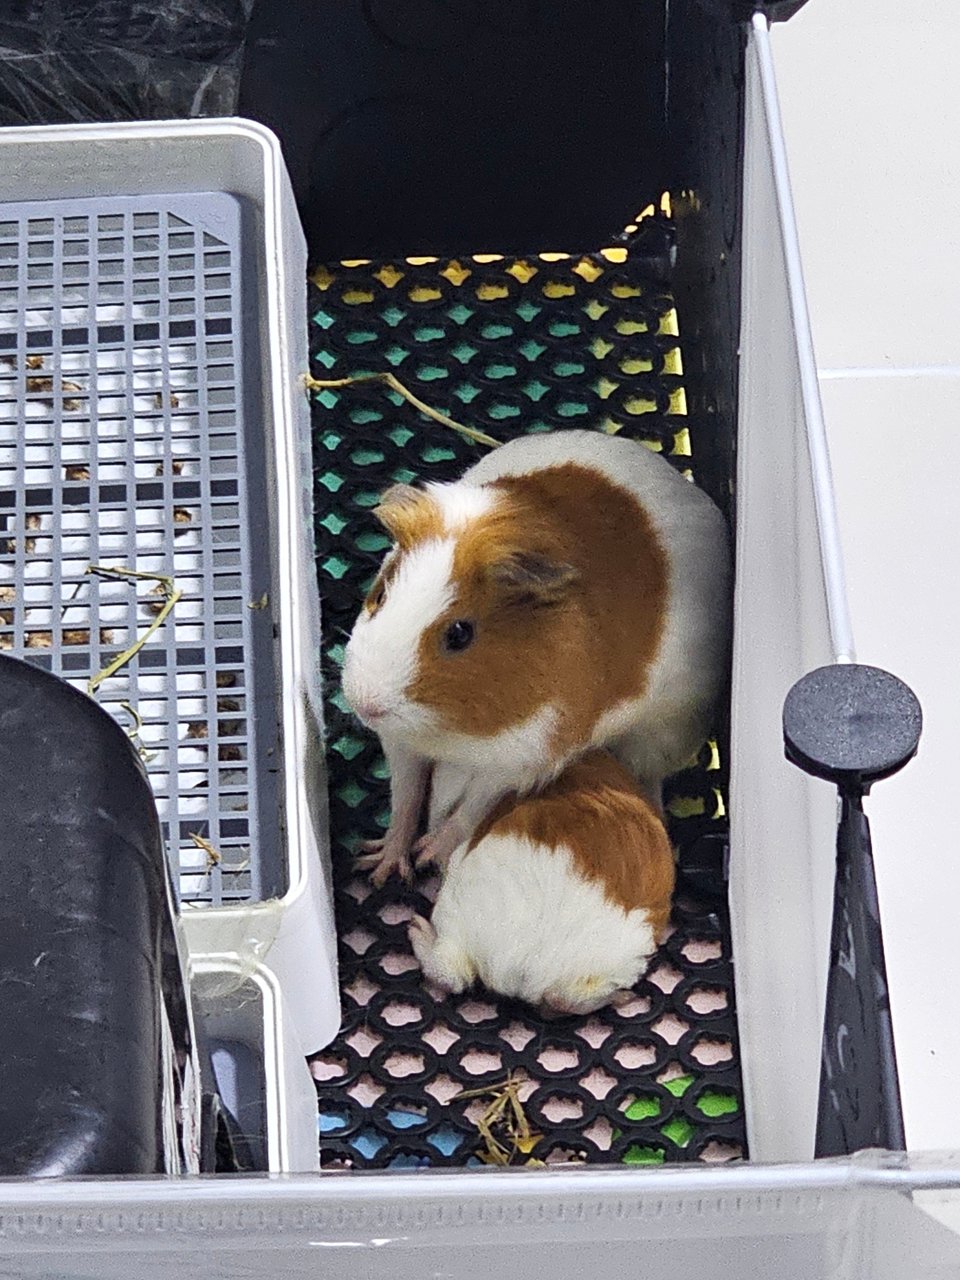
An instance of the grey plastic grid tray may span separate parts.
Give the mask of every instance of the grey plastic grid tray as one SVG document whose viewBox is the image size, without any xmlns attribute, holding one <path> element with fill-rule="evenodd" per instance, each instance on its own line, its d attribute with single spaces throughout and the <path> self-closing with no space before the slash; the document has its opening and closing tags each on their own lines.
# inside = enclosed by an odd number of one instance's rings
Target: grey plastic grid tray
<svg viewBox="0 0 960 1280">
<path fill-rule="evenodd" d="M 158 581 L 90 574 L 91 564 L 170 576 L 183 596 L 136 656 L 97 688 L 96 698 L 136 736 L 151 778 L 183 902 L 212 905 L 269 898 L 286 890 L 279 851 L 275 761 L 278 741 L 271 606 L 266 467 L 260 433 L 244 434 L 244 408 L 257 402 L 257 357 L 244 358 L 243 203 L 217 192 L 183 197 L 120 198 L 0 205 L 0 647 L 82 686 L 146 631 L 164 604 Z"/>
</svg>

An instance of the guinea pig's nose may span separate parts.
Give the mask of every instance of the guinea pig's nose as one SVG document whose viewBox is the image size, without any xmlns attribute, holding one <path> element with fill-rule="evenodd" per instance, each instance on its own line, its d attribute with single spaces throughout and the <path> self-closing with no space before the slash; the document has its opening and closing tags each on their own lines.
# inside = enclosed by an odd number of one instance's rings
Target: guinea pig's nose
<svg viewBox="0 0 960 1280">
<path fill-rule="evenodd" d="M 368 723 L 375 721 L 383 717 L 386 713 L 386 708 L 376 701 L 365 699 L 359 699 L 353 703 L 354 709 L 357 715 L 363 722 Z"/>
</svg>

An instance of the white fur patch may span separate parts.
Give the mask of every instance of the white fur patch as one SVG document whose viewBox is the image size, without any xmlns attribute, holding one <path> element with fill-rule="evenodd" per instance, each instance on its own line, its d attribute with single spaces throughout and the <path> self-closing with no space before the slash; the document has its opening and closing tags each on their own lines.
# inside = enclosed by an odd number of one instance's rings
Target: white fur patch
<svg viewBox="0 0 960 1280">
<path fill-rule="evenodd" d="M 448 533 L 453 534 L 461 530 L 469 523 L 488 513 L 497 501 L 497 496 L 488 489 L 460 481 L 446 484 L 435 482 L 426 484 L 426 491 L 443 511 L 445 528 Z"/>
<path fill-rule="evenodd" d="M 493 779 L 501 775 L 509 782 L 505 789 L 522 788 L 543 779 L 545 766 L 554 762 L 549 747 L 557 726 L 558 710 L 548 703 L 522 721 L 496 734 L 482 737 L 447 731 L 439 732 L 432 746 L 432 758 L 453 763 L 480 774 L 494 786 Z"/>
<path fill-rule="evenodd" d="M 343 672 L 343 688 L 348 701 L 354 706 L 373 701 L 389 713 L 389 718 L 376 728 L 404 736 L 408 730 L 422 728 L 425 711 L 407 700 L 406 691 L 417 672 L 419 642 L 423 632 L 449 608 L 455 597 L 452 576 L 454 539 L 427 541 L 403 555 L 381 608 L 373 615 L 361 612 L 346 648 Z"/>
<path fill-rule="evenodd" d="M 488 738 L 476 738 L 436 731 L 430 734 L 429 748 L 435 761 L 430 794 L 429 823 L 431 829 L 437 828 L 456 808 L 468 829 L 473 831 L 505 794 L 513 791 L 524 792 L 556 775 L 564 764 L 552 758 L 549 749 L 558 716 L 556 708 L 547 705 L 517 726 Z"/>
<path fill-rule="evenodd" d="M 438 947 L 461 958 L 490 990 L 538 1005 L 545 997 L 572 1010 L 598 1007 L 616 990 L 632 986 L 644 971 L 655 948 L 654 934 L 646 910 L 627 912 L 607 899 L 600 885 L 578 875 L 571 851 L 564 846 L 554 849 L 522 839 L 491 834 L 468 853 L 463 845 L 451 859 L 432 917 Z"/>
<path fill-rule="evenodd" d="M 703 696 L 699 705 L 692 699 L 682 703 L 678 698 L 668 701 L 671 690 L 664 690 L 663 696 L 623 700 L 601 716 L 593 730 L 592 745 L 607 747 L 634 776 L 655 791 L 665 777 L 695 756 L 709 731 L 712 706 L 709 698 Z"/>
</svg>

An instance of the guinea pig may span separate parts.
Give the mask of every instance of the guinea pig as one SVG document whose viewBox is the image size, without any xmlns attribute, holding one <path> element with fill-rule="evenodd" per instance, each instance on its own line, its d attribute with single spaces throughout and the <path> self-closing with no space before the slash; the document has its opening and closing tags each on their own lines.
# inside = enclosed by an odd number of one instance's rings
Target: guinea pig
<svg viewBox="0 0 960 1280">
<path fill-rule="evenodd" d="M 674 881 L 674 854 L 656 808 L 626 771 L 607 751 L 593 751 L 569 765 L 558 778 L 532 795 L 506 797 L 450 858 L 430 921 L 417 915 L 408 927 L 411 944 L 425 976 L 444 990 L 458 995 L 477 981 L 493 992 L 526 1001 L 547 1014 L 585 1014 L 623 998 L 645 970 L 668 922 Z"/>
<path fill-rule="evenodd" d="M 377 884 L 394 870 L 409 876 L 412 852 L 443 865 L 506 794 L 527 792 L 557 777 L 566 764 L 593 747 L 608 746 L 653 796 L 659 796 L 662 780 L 686 764 L 705 739 L 724 675 L 729 643 L 730 570 L 726 522 L 710 498 L 642 444 L 596 432 L 566 431 L 520 437 L 492 451 L 455 483 L 394 487 L 385 493 L 375 514 L 394 540 L 346 644 L 343 693 L 362 721 L 379 734 L 392 772 L 392 821 L 385 838 L 367 847 Z M 432 807 L 443 818 L 414 844 L 432 767 L 437 766 L 446 802 Z"/>
</svg>

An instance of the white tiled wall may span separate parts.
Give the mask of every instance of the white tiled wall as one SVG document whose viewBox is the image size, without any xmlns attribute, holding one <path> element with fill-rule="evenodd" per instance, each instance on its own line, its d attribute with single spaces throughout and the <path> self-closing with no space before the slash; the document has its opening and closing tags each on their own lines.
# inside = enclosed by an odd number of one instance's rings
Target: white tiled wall
<svg viewBox="0 0 960 1280">
<path fill-rule="evenodd" d="M 778 77 L 819 360 L 823 369 L 960 365 L 960 6 L 949 0 L 810 0 L 790 22 L 774 28 Z"/>
<path fill-rule="evenodd" d="M 858 658 L 897 672 L 914 687 L 924 708 L 925 730 L 919 757 L 898 777 L 880 785 L 868 803 L 872 822 L 908 1142 L 911 1149 L 960 1148 L 960 1106 L 954 1101 L 960 1072 L 960 840 L 956 816 L 960 793 L 960 5 L 906 0 L 810 0 L 795 18 L 774 30 L 774 47 L 845 553 Z"/>
</svg>

